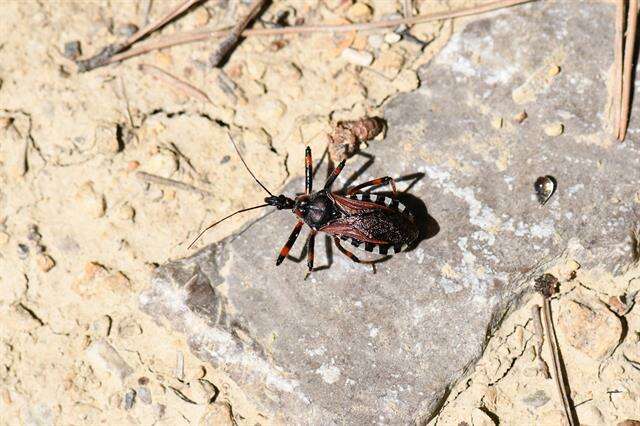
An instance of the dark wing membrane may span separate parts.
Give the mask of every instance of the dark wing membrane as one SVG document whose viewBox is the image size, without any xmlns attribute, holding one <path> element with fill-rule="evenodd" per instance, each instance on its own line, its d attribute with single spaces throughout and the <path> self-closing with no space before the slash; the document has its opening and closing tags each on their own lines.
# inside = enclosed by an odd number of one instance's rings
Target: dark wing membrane
<svg viewBox="0 0 640 426">
<path fill-rule="evenodd" d="M 403 214 L 396 210 L 370 202 L 349 199 L 345 204 L 342 199 L 337 199 L 338 205 L 347 213 L 342 217 L 331 222 L 319 230 L 324 232 L 341 237 L 343 236 L 353 238 L 364 243 L 397 245 L 395 244 L 408 244 L 418 236 L 418 230 L 411 217 Z"/>
</svg>

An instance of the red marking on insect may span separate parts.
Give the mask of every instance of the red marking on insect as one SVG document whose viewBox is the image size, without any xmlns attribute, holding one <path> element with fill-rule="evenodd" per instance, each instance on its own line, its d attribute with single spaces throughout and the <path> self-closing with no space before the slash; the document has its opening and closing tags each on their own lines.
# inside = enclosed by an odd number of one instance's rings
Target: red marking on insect
<svg viewBox="0 0 640 426">
<path fill-rule="evenodd" d="M 418 237 L 419 233 L 414 217 L 396 197 L 396 188 L 394 180 L 388 176 L 365 182 L 348 189 L 344 194 L 331 191 L 331 186 L 342 170 L 346 160 L 341 161 L 326 180 L 323 189 L 313 192 L 313 180 L 311 150 L 307 147 L 305 153 L 305 193 L 292 199 L 283 194 L 275 196 L 256 178 L 242 157 L 233 139 L 231 140 L 238 155 L 252 177 L 270 195 L 264 199 L 265 204 L 239 210 L 210 225 L 202 231 L 190 245 L 190 247 L 208 230 L 225 220 L 241 212 L 273 205 L 279 210 L 291 210 L 299 219 L 275 262 L 277 266 L 285 259 L 296 240 L 304 223 L 312 229 L 307 244 L 307 263 L 309 272 L 313 271 L 315 235 L 320 231 L 332 236 L 337 248 L 353 261 L 361 263 L 374 263 L 380 260 L 362 260 L 341 245 L 341 241 L 348 241 L 355 247 L 386 256 L 397 253 L 404 249 Z M 393 196 L 385 196 L 362 191 L 363 188 L 374 188 L 390 184 Z"/>
</svg>

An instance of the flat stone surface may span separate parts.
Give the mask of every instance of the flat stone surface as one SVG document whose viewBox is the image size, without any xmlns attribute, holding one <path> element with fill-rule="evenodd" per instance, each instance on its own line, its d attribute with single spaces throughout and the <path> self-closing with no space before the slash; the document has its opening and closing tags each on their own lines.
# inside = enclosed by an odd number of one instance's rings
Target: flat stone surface
<svg viewBox="0 0 640 426">
<path fill-rule="evenodd" d="M 199 251 L 196 255 L 160 266 L 150 288 L 141 295 L 142 309 L 185 333 L 195 354 L 230 374 L 267 416 L 294 424 L 343 424 L 406 423 L 428 419 L 452 381 L 481 353 L 488 328 L 507 303 L 531 285 L 531 277 L 569 247 L 571 256 L 584 266 L 602 265 L 613 270 L 623 268 L 630 258 L 628 232 L 639 211 L 636 198 L 640 169 L 637 120 L 632 116 L 631 141 L 621 144 L 610 139 L 607 84 L 612 58 L 613 6 L 591 2 L 541 2 L 497 12 L 468 24 L 421 73 L 422 87 L 416 92 L 396 98 L 386 108 L 389 131 L 385 141 L 369 145 L 376 161 L 358 176 L 358 182 L 384 175 L 398 176 L 425 174 L 409 191 L 429 209 L 416 208 L 425 238 L 413 249 L 379 265 L 375 276 L 368 267 L 351 263 L 335 249 L 327 253 L 324 238 L 317 238 L 316 265 L 332 264 L 303 282 L 306 264 L 288 261 L 276 268 L 274 258 L 296 220 L 287 212 L 273 212 L 247 227 L 242 233 Z M 536 202 L 532 185 L 539 175 L 554 175 L 559 189 L 543 208 Z M 557 122 L 564 124 L 564 134 L 552 138 L 544 129 Z M 342 182 L 366 160 L 358 156 L 344 170 Z M 512 117 L 525 109 L 529 117 L 521 123 L 513 122 Z M 301 189 L 301 180 L 288 186 L 289 195 Z M 293 253 L 300 254 L 304 232 Z M 411 181 L 400 181 L 401 190 Z"/>
</svg>

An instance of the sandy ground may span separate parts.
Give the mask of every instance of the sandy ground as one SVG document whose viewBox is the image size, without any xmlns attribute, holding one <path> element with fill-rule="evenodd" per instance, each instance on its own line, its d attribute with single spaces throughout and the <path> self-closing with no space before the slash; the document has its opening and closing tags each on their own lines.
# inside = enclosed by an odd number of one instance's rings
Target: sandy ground
<svg viewBox="0 0 640 426">
<path fill-rule="evenodd" d="M 432 42 L 424 50 L 416 43 L 381 33 L 377 36 L 318 34 L 285 38 L 248 38 L 221 71 L 206 66 L 213 43 L 190 44 L 156 52 L 80 75 L 63 53 L 65 43 L 78 39 L 86 56 L 123 37 L 130 23 L 152 22 L 167 12 L 171 2 L 152 2 L 148 14 L 144 2 L 65 2 L 57 3 L 5 1 L 0 8 L 0 235 L 0 424 L 270 424 L 245 398 L 240 387 L 191 355 L 183 339 L 138 311 L 137 294 L 148 284 L 155 265 L 187 254 L 187 244 L 204 224 L 233 210 L 258 203 L 263 196 L 237 160 L 226 138 L 232 134 L 266 186 L 277 190 L 291 177 L 302 175 L 303 147 L 309 143 L 317 153 L 326 147 L 326 134 L 336 120 L 380 113 L 389 97 L 418 87 L 416 70 L 444 45 L 459 23 L 448 21 L 418 25 L 411 31 L 416 38 Z M 499 417 L 502 424 L 517 424 L 522 419 L 560 424 L 559 407 L 552 380 L 545 380 L 536 369 L 529 305 L 510 316 L 490 342 L 482 360 L 451 393 L 437 424 L 491 424 Z M 570 375 L 581 378 L 571 389 L 594 424 L 610 424 L 632 416 L 640 395 L 638 382 L 640 316 L 628 298 L 629 312 L 610 318 L 612 298 L 640 289 L 639 270 L 632 268 L 623 278 L 583 271 L 563 285 L 560 310 L 578 310 L 584 303 L 605 309 L 601 314 L 605 331 L 626 324 L 626 338 L 619 347 L 604 336 L 604 347 L 583 353 L 577 338 L 566 343 L 577 352 L 565 354 Z M 387 17 L 402 10 L 401 2 L 385 1 L 362 3 L 334 0 L 273 4 L 262 18 L 271 22 L 280 11 L 288 11 L 288 22 L 356 22 Z M 221 27 L 231 24 L 241 5 L 224 8 L 212 0 L 162 30 L 163 35 L 204 26 Z M 200 101 L 138 69 L 143 62 L 160 68 L 204 91 L 212 102 Z M 229 221 L 208 233 L 201 245 L 225 237 L 254 216 L 249 214 Z M 375 62 L 363 70 L 341 56 L 346 47 L 375 53 Z M 138 178 L 139 170 L 183 182 L 205 192 L 150 183 Z M 429 11 L 464 6 L 471 1 L 429 1 Z M 524 389 L 531 399 L 516 399 L 513 392 Z"/>
</svg>

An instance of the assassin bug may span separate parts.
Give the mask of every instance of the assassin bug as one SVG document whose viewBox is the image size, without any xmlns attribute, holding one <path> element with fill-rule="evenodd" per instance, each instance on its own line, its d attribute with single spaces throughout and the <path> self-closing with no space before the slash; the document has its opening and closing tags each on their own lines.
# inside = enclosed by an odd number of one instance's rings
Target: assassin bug
<svg viewBox="0 0 640 426">
<path fill-rule="evenodd" d="M 208 230 L 225 220 L 239 213 L 272 205 L 279 210 L 292 210 L 298 220 L 288 239 L 277 257 L 276 265 L 280 265 L 290 252 L 305 222 L 311 229 L 307 244 L 307 258 L 308 274 L 313 270 L 315 237 L 319 231 L 329 234 L 340 251 L 354 262 L 372 264 L 380 260 L 361 260 L 350 251 L 343 247 L 341 241 L 347 241 L 357 248 L 383 255 L 395 254 L 404 249 L 418 237 L 419 232 L 413 216 L 397 198 L 395 182 L 391 177 L 384 177 L 365 182 L 348 189 L 345 194 L 331 192 L 331 186 L 343 169 L 346 160 L 342 160 L 327 179 L 322 190 L 313 192 L 313 179 L 311 149 L 306 146 L 305 157 L 305 193 L 292 199 L 283 194 L 275 196 L 259 181 L 247 165 L 234 141 L 230 138 L 237 153 L 252 178 L 270 195 L 264 199 L 265 204 L 239 210 L 213 223 L 203 230 L 190 245 L 190 247 Z M 392 189 L 392 197 L 361 191 L 365 188 L 371 189 L 389 184 Z"/>
</svg>

